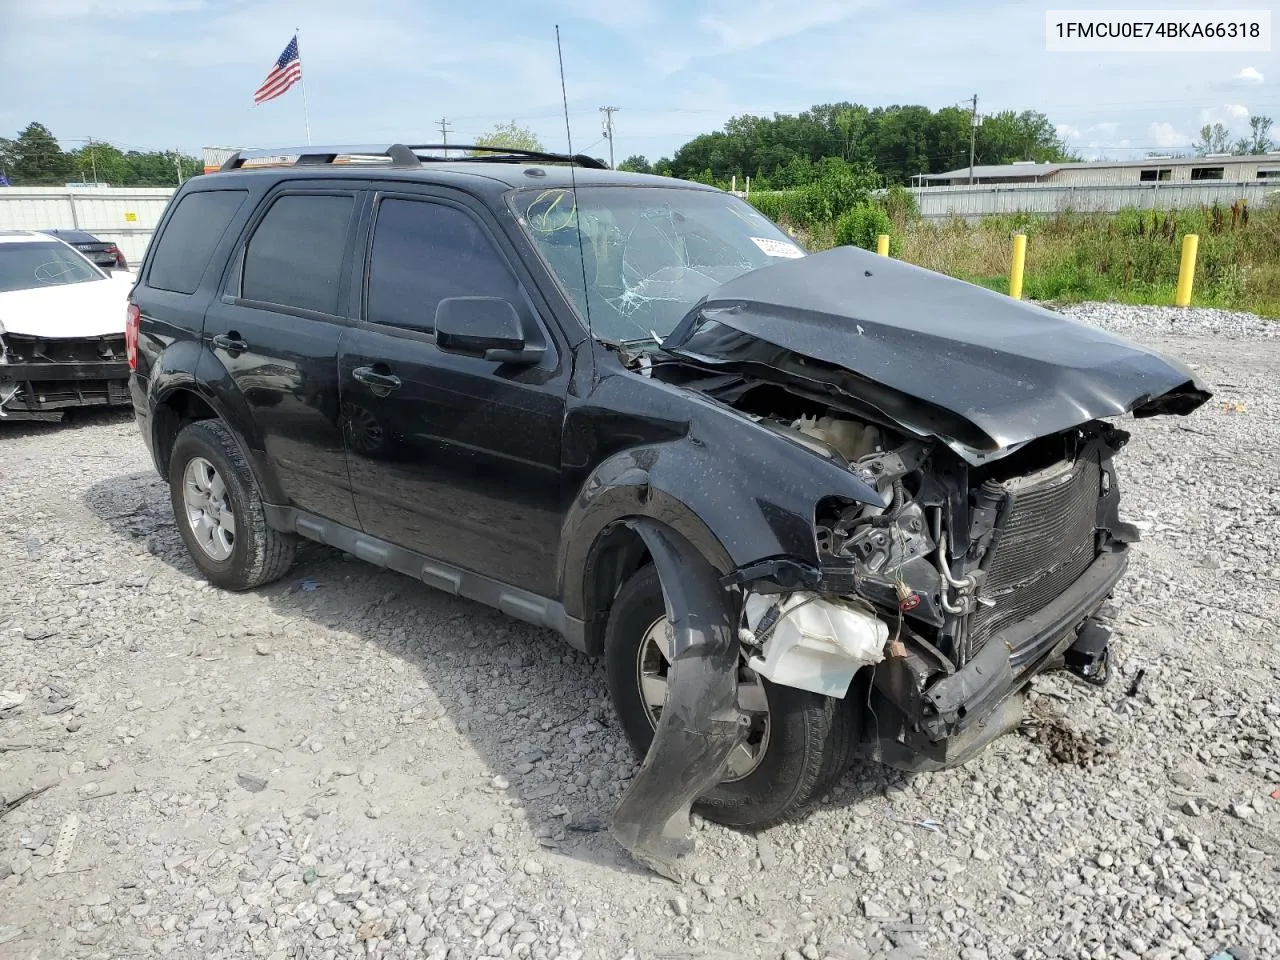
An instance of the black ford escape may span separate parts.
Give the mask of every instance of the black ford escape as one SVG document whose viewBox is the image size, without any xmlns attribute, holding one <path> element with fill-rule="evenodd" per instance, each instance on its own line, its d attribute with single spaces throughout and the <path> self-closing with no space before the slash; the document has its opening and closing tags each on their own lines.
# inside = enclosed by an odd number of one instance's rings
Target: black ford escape
<svg viewBox="0 0 1280 960">
<path fill-rule="evenodd" d="M 139 273 L 127 326 L 136 421 L 170 490 L 178 526 L 196 564 L 219 587 L 247 590 L 284 575 L 301 535 L 559 632 L 576 648 L 603 657 L 616 713 L 644 763 L 614 815 L 614 834 L 641 859 L 669 873 L 684 849 L 689 804 L 730 825 L 761 827 L 801 808 L 861 755 L 915 771 L 960 764 L 1019 721 L 1023 690 L 1037 672 L 1064 667 L 1095 683 L 1106 677 L 1108 632 L 1095 615 L 1121 575 L 1136 531 L 1120 519 L 1113 456 L 1128 438 L 1110 419 L 1192 411 L 1210 395 L 1184 366 L 1055 313 L 852 247 L 811 255 L 739 198 L 693 183 L 608 171 L 592 160 L 515 152 L 444 162 L 428 147 L 312 147 L 233 156 L 218 173 L 189 180 L 173 198 Z"/>
</svg>

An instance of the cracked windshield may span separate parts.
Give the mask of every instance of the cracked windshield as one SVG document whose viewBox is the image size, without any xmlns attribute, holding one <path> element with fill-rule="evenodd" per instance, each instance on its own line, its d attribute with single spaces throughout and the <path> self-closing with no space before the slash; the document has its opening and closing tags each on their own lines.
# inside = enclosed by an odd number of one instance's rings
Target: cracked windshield
<svg viewBox="0 0 1280 960">
<path fill-rule="evenodd" d="M 574 191 L 566 189 L 519 191 L 513 201 L 518 219 L 599 339 L 615 342 L 666 336 L 696 303 L 721 284 L 751 270 L 805 254 L 786 234 L 737 197 L 706 191 L 657 187 L 581 187 Z"/>
</svg>

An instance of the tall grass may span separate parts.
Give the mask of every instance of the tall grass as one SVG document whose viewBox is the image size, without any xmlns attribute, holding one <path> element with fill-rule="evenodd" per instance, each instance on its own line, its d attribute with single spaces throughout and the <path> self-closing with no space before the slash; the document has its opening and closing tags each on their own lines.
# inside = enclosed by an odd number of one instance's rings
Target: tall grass
<svg viewBox="0 0 1280 960">
<path fill-rule="evenodd" d="M 1013 233 L 1022 232 L 1029 236 L 1023 295 L 1031 299 L 1058 301 L 1103 300 L 1143 304 L 1172 304 L 1184 234 L 1197 233 L 1200 238 L 1193 297 L 1194 304 L 1252 311 L 1265 316 L 1280 317 L 1280 204 L 1257 209 L 1219 206 L 1171 211 L 1124 210 L 1114 214 L 1061 213 L 1049 216 L 1013 215 L 986 217 L 974 225 L 959 219 L 932 222 L 897 216 L 894 233 L 901 238 L 901 259 L 1001 291 L 1006 291 Z M 834 231 L 815 227 L 806 234 L 813 250 L 834 244 Z"/>
</svg>

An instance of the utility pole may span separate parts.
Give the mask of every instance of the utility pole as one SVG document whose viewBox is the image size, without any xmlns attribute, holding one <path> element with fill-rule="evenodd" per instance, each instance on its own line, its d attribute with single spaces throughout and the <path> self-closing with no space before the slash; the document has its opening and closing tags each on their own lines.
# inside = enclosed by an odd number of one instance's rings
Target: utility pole
<svg viewBox="0 0 1280 960">
<path fill-rule="evenodd" d="M 446 159 L 448 158 L 447 137 L 448 133 L 452 131 L 446 117 L 442 117 L 439 122 L 439 127 L 444 148 L 444 155 Z"/>
<path fill-rule="evenodd" d="M 98 184 L 98 179 L 96 169 L 96 158 L 93 139 L 90 137 L 88 140 L 88 145 L 92 171 L 93 179 L 95 186 Z"/>
<path fill-rule="evenodd" d="M 599 108 L 601 113 L 605 115 L 603 134 L 609 143 L 609 165 L 611 169 L 615 169 L 614 158 L 614 135 L 613 114 L 620 109 L 612 105 Z"/>
<path fill-rule="evenodd" d="M 174 157 L 175 166 L 177 173 L 177 181 L 179 188 L 183 182 L 183 173 L 181 165 L 181 154 L 180 150 L 175 150 Z"/>
<path fill-rule="evenodd" d="M 969 169 L 969 185 L 973 185 L 974 181 L 974 168 L 976 137 L 976 132 L 978 125 L 978 116 L 977 111 L 978 97 L 976 93 L 972 96 L 971 127 Z"/>
</svg>

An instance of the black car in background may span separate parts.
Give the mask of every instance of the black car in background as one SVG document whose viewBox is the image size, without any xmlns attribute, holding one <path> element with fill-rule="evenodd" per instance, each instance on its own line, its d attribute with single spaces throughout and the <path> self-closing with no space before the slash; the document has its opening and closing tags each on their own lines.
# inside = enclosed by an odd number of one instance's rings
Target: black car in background
<svg viewBox="0 0 1280 960">
<path fill-rule="evenodd" d="M 99 267 L 105 270 L 117 269 L 122 270 L 128 269 L 127 259 L 119 248 L 114 242 L 102 240 L 87 232 L 75 229 L 58 228 L 37 231 L 57 238 L 71 245 Z"/>
</svg>

